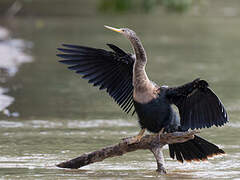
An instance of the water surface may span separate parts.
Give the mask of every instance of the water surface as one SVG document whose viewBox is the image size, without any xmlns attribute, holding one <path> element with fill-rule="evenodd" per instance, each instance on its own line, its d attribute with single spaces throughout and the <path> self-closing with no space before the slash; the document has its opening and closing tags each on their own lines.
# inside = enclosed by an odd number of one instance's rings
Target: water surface
<svg viewBox="0 0 240 180">
<path fill-rule="evenodd" d="M 240 87 L 239 71 L 240 21 L 236 18 L 214 17 L 196 17 L 171 15 L 161 17 L 157 15 L 132 15 L 117 17 L 107 17 L 101 14 L 97 17 L 53 18 L 35 18 L 23 19 L 19 18 L 14 21 L 13 35 L 34 43 L 31 54 L 34 58 L 34 62 L 22 65 L 16 75 L 3 84 L 9 90 L 8 95 L 15 98 L 15 102 L 8 108 L 12 112 L 18 112 L 20 117 L 7 117 L 1 114 L 0 121 L 0 173 L 3 178 L 16 179 L 76 179 L 80 177 L 84 179 L 145 179 L 157 177 L 155 170 L 156 164 L 153 155 L 147 151 L 141 151 L 130 153 L 124 156 L 108 159 L 102 162 L 90 165 L 78 170 L 70 170 L 58 169 L 54 164 L 76 157 L 85 152 L 92 151 L 111 144 L 118 143 L 121 138 L 137 134 L 139 128 L 135 117 L 125 115 L 106 93 L 98 91 L 77 75 L 69 71 L 61 64 L 57 63 L 56 50 L 63 43 L 72 43 L 102 48 L 107 48 L 105 43 L 112 43 L 131 51 L 129 43 L 125 38 L 118 34 L 102 28 L 104 24 L 122 27 L 127 26 L 137 31 L 142 40 L 148 54 L 148 61 L 147 70 L 149 77 L 160 85 L 179 85 L 199 77 L 206 79 L 225 105 L 230 117 L 230 123 L 221 128 L 203 129 L 200 135 L 219 145 L 227 154 L 221 157 L 217 157 L 207 162 L 181 164 L 169 158 L 167 147 L 164 151 L 168 174 L 163 176 L 163 179 L 222 178 L 237 179 L 240 175 L 240 145 L 239 141 L 240 127 L 240 101 L 239 97 Z"/>
</svg>

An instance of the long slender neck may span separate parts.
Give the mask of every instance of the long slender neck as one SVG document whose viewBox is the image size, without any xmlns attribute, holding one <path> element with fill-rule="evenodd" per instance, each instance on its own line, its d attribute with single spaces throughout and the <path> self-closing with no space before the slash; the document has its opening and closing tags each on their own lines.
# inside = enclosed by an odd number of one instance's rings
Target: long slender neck
<svg viewBox="0 0 240 180">
<path fill-rule="evenodd" d="M 133 84 L 134 88 L 140 90 L 144 90 L 147 85 L 149 82 L 148 76 L 147 75 L 145 71 L 145 67 L 147 62 L 147 58 L 146 53 L 140 40 L 137 36 L 133 36 L 135 37 L 131 37 L 130 40 L 136 56 L 136 59 L 134 63 L 133 76 Z"/>
</svg>

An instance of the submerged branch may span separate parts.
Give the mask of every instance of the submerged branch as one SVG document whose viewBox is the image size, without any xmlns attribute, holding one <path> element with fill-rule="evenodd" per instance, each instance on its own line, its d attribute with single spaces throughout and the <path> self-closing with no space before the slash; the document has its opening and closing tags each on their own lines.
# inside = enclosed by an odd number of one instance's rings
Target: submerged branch
<svg viewBox="0 0 240 180">
<path fill-rule="evenodd" d="M 129 143 L 130 141 L 133 137 L 131 137 L 124 139 L 119 143 L 115 145 L 109 146 L 93 152 L 83 154 L 80 156 L 71 160 L 58 164 L 57 167 L 64 168 L 76 169 L 90 164 L 93 163 L 102 161 L 107 158 L 118 156 L 120 156 L 126 153 L 138 150 L 148 149 L 149 150 L 153 153 L 157 162 L 157 171 L 161 173 L 166 173 L 166 171 L 164 167 L 164 158 L 162 152 L 162 147 L 167 144 L 180 143 L 187 141 L 194 138 L 194 134 L 198 133 L 196 132 L 198 131 L 193 131 L 189 132 L 183 132 L 165 133 L 160 135 L 158 134 L 145 135 L 139 142 L 131 144 Z"/>
</svg>

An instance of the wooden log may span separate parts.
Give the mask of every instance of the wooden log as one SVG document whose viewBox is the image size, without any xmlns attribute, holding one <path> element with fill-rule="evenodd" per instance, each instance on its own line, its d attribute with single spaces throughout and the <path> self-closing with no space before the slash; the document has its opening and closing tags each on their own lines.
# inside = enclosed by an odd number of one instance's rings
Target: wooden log
<svg viewBox="0 0 240 180">
<path fill-rule="evenodd" d="M 92 163 L 103 161 L 104 159 L 117 156 L 121 156 L 126 153 L 138 150 L 149 150 L 153 153 L 155 158 L 157 162 L 157 171 L 160 173 L 166 173 L 166 171 L 164 165 L 164 159 L 162 151 L 163 146 L 167 144 L 179 143 L 187 141 L 194 138 L 194 134 L 199 133 L 196 131 L 190 131 L 186 132 L 177 132 L 171 133 L 157 134 L 145 135 L 139 142 L 135 143 L 130 143 L 133 137 L 126 138 L 124 139 L 119 143 L 115 145 L 109 146 L 93 152 L 83 154 L 80 156 L 71 160 L 67 161 L 61 163 L 56 165 L 57 167 L 64 168 L 77 169 L 84 166 L 88 165 Z"/>
</svg>

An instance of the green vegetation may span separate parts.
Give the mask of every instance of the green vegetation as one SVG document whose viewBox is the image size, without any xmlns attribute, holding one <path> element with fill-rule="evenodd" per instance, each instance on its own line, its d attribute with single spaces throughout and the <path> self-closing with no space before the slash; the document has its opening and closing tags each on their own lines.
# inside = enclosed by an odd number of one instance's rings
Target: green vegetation
<svg viewBox="0 0 240 180">
<path fill-rule="evenodd" d="M 189 9 L 193 4 L 193 0 L 161 0 L 162 5 L 168 9 L 168 10 L 178 12 L 183 12 Z"/>
<path fill-rule="evenodd" d="M 181 13 L 187 11 L 193 4 L 193 0 L 101 0 L 99 6 L 100 11 L 105 12 L 118 12 L 137 11 L 141 10 L 139 11 L 149 12 L 154 9 L 154 7 L 161 5 L 162 6 L 168 10 L 174 12 L 179 12 Z"/>
<path fill-rule="evenodd" d="M 88 1 L 70 0 L 66 1 L 66 0 L 30 0 L 0 0 L 0 15 L 9 16 L 69 16 L 94 15 L 97 13 L 114 13 L 118 14 L 125 13 L 149 13 L 159 11 L 163 11 L 177 13 L 183 13 L 188 11 L 194 5 L 196 1 L 192 0 L 86 0 Z M 196 4 L 200 4 L 200 0 L 198 0 Z"/>
</svg>

